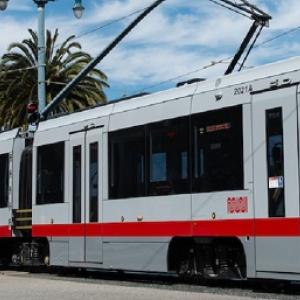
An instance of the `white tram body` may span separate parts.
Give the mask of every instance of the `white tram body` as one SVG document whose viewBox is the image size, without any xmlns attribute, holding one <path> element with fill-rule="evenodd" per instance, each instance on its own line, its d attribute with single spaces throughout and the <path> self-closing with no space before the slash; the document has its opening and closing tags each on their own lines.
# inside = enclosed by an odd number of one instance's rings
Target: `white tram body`
<svg viewBox="0 0 300 300">
<path fill-rule="evenodd" d="M 184 275 L 196 274 L 211 278 L 263 278 L 300 280 L 299 139 L 299 105 L 300 57 L 264 66 L 212 80 L 204 81 L 157 93 L 113 103 L 41 122 L 34 136 L 32 148 L 32 205 L 24 204 L 23 187 L 19 186 L 26 176 L 20 170 L 25 141 L 16 130 L 0 134 L 0 164 L 6 166 L 8 178 L 0 187 L 0 196 L 7 195 L 0 211 L 0 245 L 3 249 L 8 247 L 16 262 L 24 261 L 14 248 L 19 243 L 46 243 L 49 250 L 39 250 L 50 258 L 50 265 L 153 272 L 178 272 Z M 16 226 L 21 211 L 32 211 L 32 223 L 28 226 Z"/>
</svg>

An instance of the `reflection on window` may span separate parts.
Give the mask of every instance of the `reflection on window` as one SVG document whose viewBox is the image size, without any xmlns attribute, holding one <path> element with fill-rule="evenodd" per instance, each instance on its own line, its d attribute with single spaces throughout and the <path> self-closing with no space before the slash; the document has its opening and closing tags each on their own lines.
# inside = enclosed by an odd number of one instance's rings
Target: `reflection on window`
<svg viewBox="0 0 300 300">
<path fill-rule="evenodd" d="M 9 192 L 8 194 L 9 186 L 9 154 L 1 154 L 0 157 L 0 179 L 1 177 L 0 184 L 0 208 L 4 208 L 8 206 L 8 198 Z"/>
<path fill-rule="evenodd" d="M 237 106 L 220 110 L 202 113 L 195 115 L 173 119 L 110 133 L 109 138 L 109 183 L 110 187 L 109 194 L 110 199 L 147 196 L 172 195 L 177 194 L 190 193 L 193 185 L 193 192 L 208 192 L 228 190 L 238 190 L 244 188 L 243 149 L 242 122 L 242 106 Z"/>
<path fill-rule="evenodd" d="M 155 124 L 149 125 L 150 151 L 150 174 L 149 195 L 163 195 L 185 193 L 189 193 L 188 172 L 188 160 L 189 138 L 189 125 L 188 118 L 180 118 L 175 120 L 169 120 Z"/>
<path fill-rule="evenodd" d="M 90 170 L 89 179 L 89 183 L 90 203 L 90 210 L 89 214 L 90 222 L 97 222 L 98 220 L 98 172 L 99 168 L 98 163 L 98 143 L 96 142 L 91 144 L 90 145 L 89 155 L 90 157 L 90 161 L 89 172 Z"/>
<path fill-rule="evenodd" d="M 268 182 L 269 186 L 268 190 L 269 200 L 269 217 L 285 217 L 284 188 L 284 158 L 283 135 L 282 108 L 274 108 L 266 111 L 266 120 L 267 142 L 267 153 L 268 175 Z"/>
<path fill-rule="evenodd" d="M 203 113 L 193 116 L 194 153 L 194 179 L 193 188 L 194 192 L 206 192 L 243 189 L 243 149 L 242 126 L 242 107 L 237 107 Z"/>
<path fill-rule="evenodd" d="M 64 142 L 48 145 L 38 147 L 37 154 L 37 196 L 36 203 L 39 204 L 64 203 Z"/>
<path fill-rule="evenodd" d="M 181 155 L 181 178 L 183 179 L 187 179 L 188 177 L 188 153 L 186 152 L 182 152 Z"/>
<path fill-rule="evenodd" d="M 150 173 L 151 171 L 150 180 L 151 182 L 164 181 L 166 181 L 167 176 L 166 171 L 166 153 L 153 153 L 151 156 L 151 166 Z"/>
<path fill-rule="evenodd" d="M 144 126 L 138 127 L 119 131 L 114 133 L 110 133 L 109 138 L 109 144 L 110 148 L 109 153 L 109 183 L 110 189 L 109 194 L 111 199 L 134 197 L 145 196 L 145 131 Z"/>
</svg>

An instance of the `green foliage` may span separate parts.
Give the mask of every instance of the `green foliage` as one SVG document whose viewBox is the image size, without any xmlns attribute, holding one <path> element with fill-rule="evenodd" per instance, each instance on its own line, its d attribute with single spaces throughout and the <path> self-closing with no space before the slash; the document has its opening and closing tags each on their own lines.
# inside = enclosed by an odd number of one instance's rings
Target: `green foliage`
<svg viewBox="0 0 300 300">
<path fill-rule="evenodd" d="M 26 108 L 28 103 L 33 102 L 38 102 L 37 89 L 38 38 L 35 32 L 29 28 L 30 38 L 22 41 L 22 43 L 11 43 L 6 54 L 4 54 L 0 62 L 0 127 L 13 128 L 27 124 L 27 119 Z M 46 91 L 47 103 L 51 102 L 52 100 L 66 84 L 70 82 L 93 58 L 87 53 L 81 51 L 81 45 L 74 41 L 74 36 L 71 36 L 62 43 L 57 46 L 58 34 L 58 29 L 53 35 L 47 30 L 46 47 Z M 108 87 L 106 75 L 100 70 L 95 68 L 83 79 L 61 103 L 54 113 L 71 112 L 88 107 L 106 103 L 106 97 L 103 88 Z"/>
</svg>

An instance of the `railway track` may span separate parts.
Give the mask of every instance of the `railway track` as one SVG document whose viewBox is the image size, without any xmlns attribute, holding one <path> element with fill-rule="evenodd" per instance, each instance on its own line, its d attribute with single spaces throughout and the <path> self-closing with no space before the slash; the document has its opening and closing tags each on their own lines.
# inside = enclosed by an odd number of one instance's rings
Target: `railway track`
<svg viewBox="0 0 300 300">
<path fill-rule="evenodd" d="M 102 272 L 90 270 L 64 269 L 31 269 L 25 268 L 21 269 L 13 267 L 9 268 L 1 269 L 1 274 L 5 276 L 9 276 L 25 278 L 40 279 L 55 281 L 56 280 L 69 282 L 88 283 L 93 284 L 129 287 L 138 288 L 147 288 L 196 293 L 222 296 L 245 297 L 256 299 L 272 299 L 291 300 L 300 299 L 300 284 L 296 283 L 284 284 L 280 282 L 268 282 L 244 281 L 219 281 L 211 280 L 204 282 L 183 282 L 178 277 L 169 275 L 159 274 L 127 273 L 123 272 L 103 271 Z"/>
</svg>

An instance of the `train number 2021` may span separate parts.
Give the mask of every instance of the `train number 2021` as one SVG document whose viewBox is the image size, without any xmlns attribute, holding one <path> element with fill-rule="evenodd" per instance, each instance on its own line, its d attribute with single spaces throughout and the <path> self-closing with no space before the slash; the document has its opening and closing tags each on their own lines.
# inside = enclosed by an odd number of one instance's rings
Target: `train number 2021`
<svg viewBox="0 0 300 300">
<path fill-rule="evenodd" d="M 251 93 L 253 90 L 253 86 L 251 85 L 244 85 L 246 86 L 242 86 L 234 89 L 234 93 L 235 97 L 237 95 L 241 95 Z"/>
</svg>

